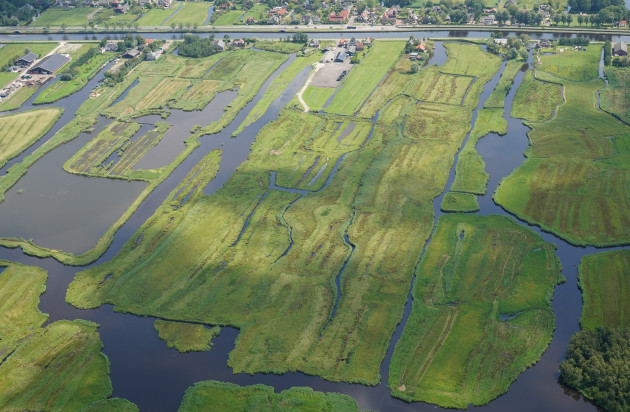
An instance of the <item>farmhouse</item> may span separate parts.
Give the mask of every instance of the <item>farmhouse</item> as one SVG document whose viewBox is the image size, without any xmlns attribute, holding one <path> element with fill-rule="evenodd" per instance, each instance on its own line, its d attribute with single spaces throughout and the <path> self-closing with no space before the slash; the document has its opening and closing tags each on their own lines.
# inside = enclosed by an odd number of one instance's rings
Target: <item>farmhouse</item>
<svg viewBox="0 0 630 412">
<path fill-rule="evenodd" d="M 217 40 L 213 41 L 213 48 L 218 51 L 224 51 L 226 48 L 226 43 L 222 40 Z"/>
<path fill-rule="evenodd" d="M 613 49 L 612 52 L 613 56 L 627 56 L 628 54 L 627 50 L 627 46 L 626 44 L 622 42 L 618 42 L 613 45 Z"/>
<path fill-rule="evenodd" d="M 68 62 L 72 59 L 71 58 L 61 54 L 53 54 L 46 57 L 41 60 L 34 66 L 29 70 L 29 73 L 34 74 L 43 74 L 52 75 Z"/>
<path fill-rule="evenodd" d="M 24 67 L 29 66 L 36 60 L 38 56 L 35 54 L 30 52 L 28 53 L 22 57 L 16 60 L 15 64 L 21 67 Z"/>
</svg>

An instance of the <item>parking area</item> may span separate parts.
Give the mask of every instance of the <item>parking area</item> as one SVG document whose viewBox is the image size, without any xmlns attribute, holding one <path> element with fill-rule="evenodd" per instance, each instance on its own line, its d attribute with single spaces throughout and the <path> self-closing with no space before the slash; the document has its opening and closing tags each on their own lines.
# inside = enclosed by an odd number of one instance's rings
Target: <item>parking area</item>
<svg viewBox="0 0 630 412">
<path fill-rule="evenodd" d="M 335 62 L 335 59 L 338 53 L 346 50 L 342 48 L 333 48 L 333 49 L 325 53 L 321 60 L 322 66 L 315 74 L 310 84 L 311 86 L 333 88 L 337 87 L 341 81 L 347 74 L 351 70 L 352 66 L 350 63 L 350 57 L 346 57 L 343 62 Z"/>
</svg>

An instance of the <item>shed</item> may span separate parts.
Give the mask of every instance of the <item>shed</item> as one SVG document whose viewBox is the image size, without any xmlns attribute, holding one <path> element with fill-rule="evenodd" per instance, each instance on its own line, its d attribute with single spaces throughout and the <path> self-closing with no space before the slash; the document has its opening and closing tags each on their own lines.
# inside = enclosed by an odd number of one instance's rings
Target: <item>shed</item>
<svg viewBox="0 0 630 412">
<path fill-rule="evenodd" d="M 123 54 L 122 57 L 125 58 L 131 59 L 136 57 L 141 53 L 140 50 L 136 49 L 130 49 Z"/>
<path fill-rule="evenodd" d="M 34 74 L 45 74 L 52 75 L 68 62 L 72 59 L 67 56 L 60 54 L 53 54 L 46 57 L 41 60 L 34 66 L 29 70 L 29 73 Z"/>
<path fill-rule="evenodd" d="M 343 62 L 346 58 L 346 53 L 344 52 L 339 52 L 335 58 L 335 62 Z"/>
<path fill-rule="evenodd" d="M 38 56 L 34 53 L 30 52 L 28 53 L 22 57 L 16 60 L 15 64 L 22 67 L 31 65 L 37 58 Z"/>
<path fill-rule="evenodd" d="M 613 45 L 613 49 L 612 52 L 613 56 L 627 56 L 628 54 L 627 50 L 627 46 L 626 44 L 622 42 L 618 42 Z"/>
</svg>

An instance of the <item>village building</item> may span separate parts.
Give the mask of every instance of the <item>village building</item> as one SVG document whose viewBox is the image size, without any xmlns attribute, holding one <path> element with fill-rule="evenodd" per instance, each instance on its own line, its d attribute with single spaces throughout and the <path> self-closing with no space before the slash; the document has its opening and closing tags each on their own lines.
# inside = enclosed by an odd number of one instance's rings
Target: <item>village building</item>
<svg viewBox="0 0 630 412">
<path fill-rule="evenodd" d="M 71 60 L 68 56 L 60 54 L 53 54 L 46 57 L 41 60 L 29 70 L 29 74 L 41 74 L 52 75 L 57 71 L 63 66 Z"/>
<path fill-rule="evenodd" d="M 338 53 L 335 58 L 335 62 L 344 62 L 347 56 L 346 52 L 341 51 L 341 52 Z"/>
</svg>

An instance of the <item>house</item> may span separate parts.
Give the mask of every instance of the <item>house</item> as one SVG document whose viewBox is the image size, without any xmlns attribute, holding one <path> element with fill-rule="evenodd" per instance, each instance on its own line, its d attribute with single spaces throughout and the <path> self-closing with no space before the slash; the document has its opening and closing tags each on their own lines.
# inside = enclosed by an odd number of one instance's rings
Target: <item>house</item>
<svg viewBox="0 0 630 412">
<path fill-rule="evenodd" d="M 505 4 L 504 5 L 505 9 L 506 8 L 512 5 L 517 5 L 517 1 L 515 0 L 507 0 Z"/>
<path fill-rule="evenodd" d="M 268 11 L 268 16 L 277 16 L 281 17 L 285 15 L 287 12 L 287 10 L 285 8 L 281 7 L 278 6 L 273 8 Z"/>
<path fill-rule="evenodd" d="M 355 54 L 356 52 L 356 45 L 350 46 L 350 44 L 347 48 L 347 54 L 351 56 Z"/>
<path fill-rule="evenodd" d="M 551 43 L 550 42 L 548 39 L 542 39 L 538 41 L 538 42 L 535 46 L 535 48 L 547 48 L 551 47 Z"/>
<path fill-rule="evenodd" d="M 153 1 L 151 0 L 137 0 L 138 5 L 143 6 L 147 6 L 151 4 L 152 4 Z"/>
<path fill-rule="evenodd" d="M 118 5 L 120 6 L 114 8 L 114 10 L 116 13 L 123 14 L 127 14 L 129 10 L 129 4 L 125 3 L 127 4 Z"/>
<path fill-rule="evenodd" d="M 398 6 L 394 6 L 390 8 L 382 15 L 381 20 L 382 23 L 388 23 L 395 24 L 399 8 Z"/>
<path fill-rule="evenodd" d="M 626 56 L 628 55 L 626 43 L 620 42 L 613 44 L 613 47 L 612 52 L 613 56 Z"/>
<path fill-rule="evenodd" d="M 146 55 L 145 59 L 148 61 L 154 61 L 159 57 L 159 53 L 155 52 L 147 52 Z"/>
<path fill-rule="evenodd" d="M 369 21 L 369 13 L 367 9 L 365 9 L 355 20 L 358 22 L 368 23 Z"/>
<path fill-rule="evenodd" d="M 424 43 L 419 43 L 415 48 L 416 51 L 419 52 L 426 52 L 426 47 Z"/>
<path fill-rule="evenodd" d="M 30 66 L 37 58 L 38 56 L 35 54 L 30 52 L 15 61 L 15 65 L 22 67 Z"/>
<path fill-rule="evenodd" d="M 224 41 L 222 40 L 216 40 L 214 41 L 213 42 L 213 48 L 218 51 L 223 51 L 226 49 L 226 45 Z"/>
<path fill-rule="evenodd" d="M 486 16 L 483 16 L 480 20 L 480 24 L 485 25 L 492 25 L 496 24 L 494 15 L 490 15 Z"/>
<path fill-rule="evenodd" d="M 344 23 L 348 18 L 349 13 L 348 10 L 341 10 L 338 14 L 333 12 L 331 13 L 330 14 L 328 18 L 331 23 Z"/>
<path fill-rule="evenodd" d="M 619 21 L 619 27 L 626 27 L 627 25 L 627 21 L 623 20 L 621 21 Z"/>
<path fill-rule="evenodd" d="M 507 38 L 495 38 L 494 41 L 494 43 L 499 45 L 502 46 L 506 46 L 507 44 Z"/>
<path fill-rule="evenodd" d="M 232 41 L 231 45 L 234 47 L 245 47 L 246 44 L 244 40 L 243 39 L 240 39 Z"/>
<path fill-rule="evenodd" d="M 124 58 L 131 59 L 136 57 L 141 53 L 139 49 L 134 48 L 134 49 L 127 50 L 122 56 Z"/>
<path fill-rule="evenodd" d="M 254 24 L 258 24 L 258 21 L 257 21 L 251 17 L 248 17 L 246 21 L 246 25 Z"/>
<path fill-rule="evenodd" d="M 280 18 L 276 15 L 271 15 L 268 20 L 268 24 L 279 24 L 280 22 Z"/>
<path fill-rule="evenodd" d="M 68 62 L 71 60 L 68 56 L 56 53 L 46 57 L 41 60 L 29 70 L 29 74 L 41 74 L 52 75 Z"/>
<path fill-rule="evenodd" d="M 347 57 L 346 53 L 342 51 L 337 54 L 335 58 L 335 62 L 343 62 L 346 58 Z"/>
<path fill-rule="evenodd" d="M 320 47 L 320 42 L 317 40 L 311 39 L 308 45 L 311 48 L 315 48 L 319 49 Z"/>
<path fill-rule="evenodd" d="M 410 53 L 409 57 L 411 61 L 413 61 L 417 60 L 418 57 L 418 53 L 416 52 L 412 52 L 414 53 Z"/>
<path fill-rule="evenodd" d="M 118 44 L 112 41 L 108 41 L 102 51 L 103 52 L 117 52 L 118 50 Z"/>
<path fill-rule="evenodd" d="M 349 41 L 347 46 L 349 47 L 352 46 L 356 47 L 356 40 L 353 36 Z"/>
<path fill-rule="evenodd" d="M 315 15 L 314 15 L 311 20 L 312 25 L 313 24 L 317 24 L 321 23 L 321 18 L 319 16 Z"/>
<path fill-rule="evenodd" d="M 356 44 L 356 50 L 359 51 L 363 51 L 364 49 L 364 44 L 362 42 L 358 41 Z"/>
<path fill-rule="evenodd" d="M 346 39 L 343 39 L 343 38 L 338 42 L 338 46 L 341 47 L 345 47 L 346 45 Z"/>
</svg>

